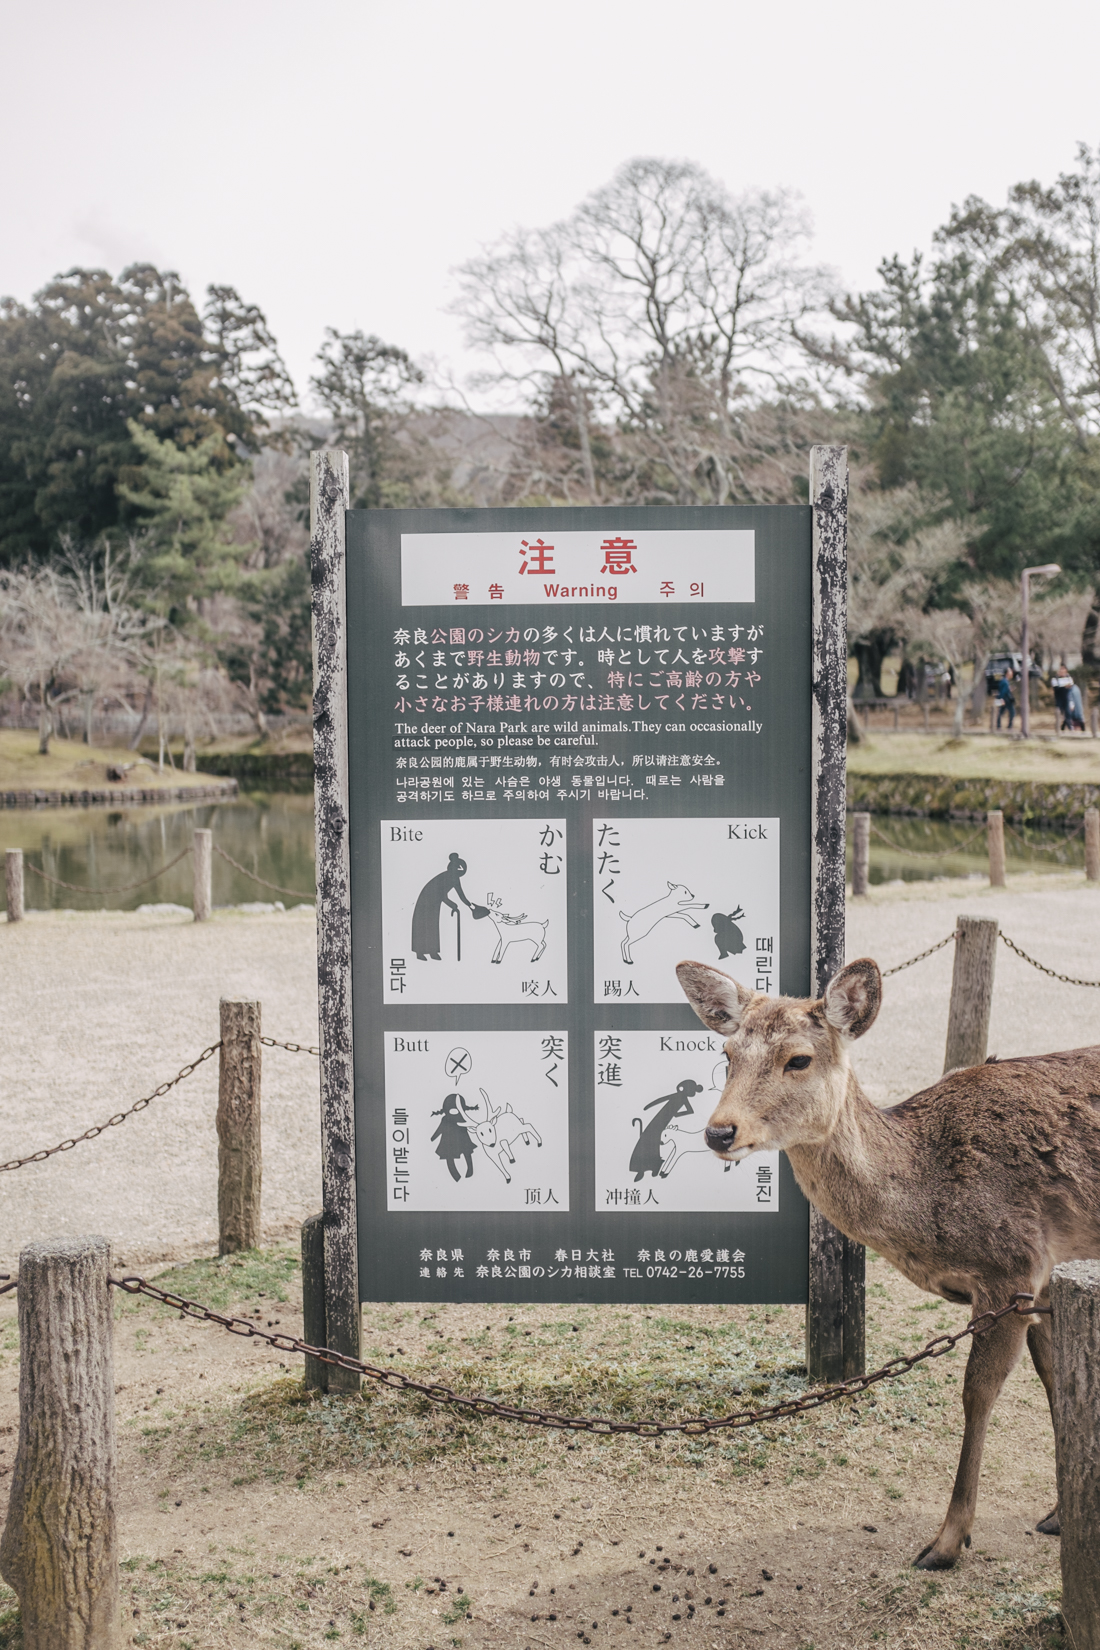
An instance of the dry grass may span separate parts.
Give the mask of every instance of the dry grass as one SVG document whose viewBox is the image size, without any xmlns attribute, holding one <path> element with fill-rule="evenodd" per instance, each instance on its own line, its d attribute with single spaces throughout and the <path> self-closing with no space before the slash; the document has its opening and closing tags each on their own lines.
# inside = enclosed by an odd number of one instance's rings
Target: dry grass
<svg viewBox="0 0 1100 1650">
<path fill-rule="evenodd" d="M 97 745 L 90 747 L 74 740 L 51 739 L 48 756 L 38 755 L 38 734 L 31 730 L 0 729 L 0 789 L 37 789 L 60 790 L 101 788 L 108 784 L 106 771 L 108 764 L 131 767 L 122 785 L 142 788 L 181 787 L 211 783 L 209 776 L 184 772 L 166 765 L 163 773 L 158 774 L 156 760 L 151 761 L 123 747 Z"/>
<path fill-rule="evenodd" d="M 848 750 L 848 767 L 854 775 L 914 774 L 944 777 L 1072 783 L 1094 783 L 1100 780 L 1100 742 L 1083 736 L 1035 737 L 1026 742 L 1005 736 L 969 735 L 957 740 L 945 731 L 926 734 L 916 732 L 882 733 L 873 729 L 865 740 Z"/>
</svg>

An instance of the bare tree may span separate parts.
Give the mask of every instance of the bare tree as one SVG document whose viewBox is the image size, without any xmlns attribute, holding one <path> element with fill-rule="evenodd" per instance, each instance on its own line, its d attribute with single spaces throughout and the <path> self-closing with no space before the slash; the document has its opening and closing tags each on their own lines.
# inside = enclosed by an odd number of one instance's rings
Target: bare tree
<svg viewBox="0 0 1100 1650">
<path fill-rule="evenodd" d="M 815 404 L 796 339 L 796 323 L 826 302 L 826 277 L 799 261 L 808 226 L 792 195 L 754 191 L 735 199 L 696 165 L 643 158 L 629 163 L 562 223 L 537 231 L 518 230 L 461 269 L 455 311 L 465 319 L 469 342 L 493 356 L 493 365 L 478 382 L 521 391 L 537 426 L 561 426 L 555 464 L 546 476 L 568 498 L 718 504 L 790 495 L 791 471 L 784 462 L 786 445 L 804 448 Z"/>
</svg>

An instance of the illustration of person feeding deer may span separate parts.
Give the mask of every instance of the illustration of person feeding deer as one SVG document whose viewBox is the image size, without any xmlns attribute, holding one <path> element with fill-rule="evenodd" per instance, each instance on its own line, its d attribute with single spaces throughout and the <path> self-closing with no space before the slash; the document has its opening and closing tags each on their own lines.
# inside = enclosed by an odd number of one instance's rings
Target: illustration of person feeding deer
<svg viewBox="0 0 1100 1650">
<path fill-rule="evenodd" d="M 381 846 L 383 991 L 387 1003 L 563 1003 L 567 1001 L 566 948 L 566 821 L 553 819 L 467 820 L 453 819 L 383 821 Z"/>
<path fill-rule="evenodd" d="M 428 1211 L 568 1210 L 569 1204 L 567 1037 L 565 1031 L 447 1032 L 387 1033 L 386 1042 L 389 1208 Z"/>
</svg>

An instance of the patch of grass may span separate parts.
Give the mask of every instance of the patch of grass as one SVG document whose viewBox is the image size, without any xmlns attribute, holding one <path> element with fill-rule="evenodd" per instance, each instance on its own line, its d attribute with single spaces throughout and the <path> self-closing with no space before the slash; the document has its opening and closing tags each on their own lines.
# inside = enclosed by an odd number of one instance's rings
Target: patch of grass
<svg viewBox="0 0 1100 1650">
<path fill-rule="evenodd" d="M 218 1309 L 261 1301 L 273 1306 L 287 1302 L 290 1288 L 300 1283 L 300 1256 L 296 1250 L 288 1246 L 268 1249 L 243 1251 L 233 1255 L 196 1261 L 158 1273 L 153 1281 L 162 1289 Z M 148 1298 L 116 1291 L 115 1316 L 124 1316 L 128 1311 L 141 1310 L 172 1314 L 174 1309 L 159 1306 Z"/>
<path fill-rule="evenodd" d="M 23 1640 L 20 1613 L 12 1591 L 0 1582 L 0 1650 L 22 1650 Z"/>
</svg>

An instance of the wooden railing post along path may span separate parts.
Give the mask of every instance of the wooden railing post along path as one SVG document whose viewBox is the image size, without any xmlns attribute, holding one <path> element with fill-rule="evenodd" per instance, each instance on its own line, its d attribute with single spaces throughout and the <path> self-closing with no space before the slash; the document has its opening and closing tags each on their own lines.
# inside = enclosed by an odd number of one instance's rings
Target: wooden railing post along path
<svg viewBox="0 0 1100 1650">
<path fill-rule="evenodd" d="M 192 857 L 193 863 L 193 912 L 195 922 L 209 920 L 212 909 L 212 831 L 208 829 L 196 829 L 193 833 Z"/>
<path fill-rule="evenodd" d="M 262 1162 L 261 1139 L 261 1004 L 257 1001 L 222 999 L 220 1003 L 220 1038 L 219 1096 L 217 1113 L 219 1255 L 260 1247 L 262 1233 L 261 1220 Z"/>
<path fill-rule="evenodd" d="M 319 1213 L 303 1222 L 301 1230 L 301 1248 L 303 1303 L 303 1339 L 309 1344 L 320 1347 L 327 1347 L 327 1326 L 325 1304 L 324 1247 L 324 1216 Z M 304 1360 L 303 1383 L 307 1390 L 327 1391 L 331 1366 L 307 1354 Z"/>
<path fill-rule="evenodd" d="M 22 921 L 25 913 L 24 896 L 24 874 L 23 853 L 22 849 L 7 849 L 5 855 L 5 885 L 7 922 L 12 923 Z"/>
<path fill-rule="evenodd" d="M 1100 810 L 1091 807 L 1085 811 L 1084 820 L 1085 860 L 1085 878 L 1090 881 L 1100 881 Z"/>
<path fill-rule="evenodd" d="M 869 876 L 870 814 L 866 812 L 858 812 L 853 815 L 853 864 L 852 887 L 853 897 L 865 896 L 868 892 Z"/>
<path fill-rule="evenodd" d="M 996 919 L 960 915 L 956 920 L 956 933 L 949 1015 L 943 1072 L 981 1064 L 986 1060 L 999 925 Z"/>
<path fill-rule="evenodd" d="M 990 887 L 1006 887 L 1005 863 L 1004 822 L 1002 810 L 987 811 L 987 835 Z"/>
<path fill-rule="evenodd" d="M 811 991 L 818 996 L 845 961 L 847 654 L 846 623 L 847 569 L 848 462 L 846 448 L 815 446 L 811 449 L 809 498 L 812 514 L 812 742 L 813 754 L 811 872 Z M 809 1211 L 809 1254 L 805 1360 L 811 1382 L 830 1382 L 862 1374 L 865 1366 L 865 1251 L 811 1207 Z"/>
<path fill-rule="evenodd" d="M 116 1513 L 116 1445 L 111 1303 L 108 1282 L 110 1250 L 106 1239 L 94 1237 L 28 1245 L 20 1255 L 18 1304 L 21 1356 L 19 1382 L 20 1423 L 7 1519 L 0 1543 L 0 1571 L 19 1599 L 23 1650 L 120 1650 L 125 1641 L 121 1626 Z"/>
<path fill-rule="evenodd" d="M 1051 1283 L 1053 1358 L 1053 1411 L 1061 1541 L 1062 1613 L 1073 1650 L 1100 1650 L 1100 1441 L 1100 1260 L 1082 1260 L 1055 1266 Z"/>
</svg>

